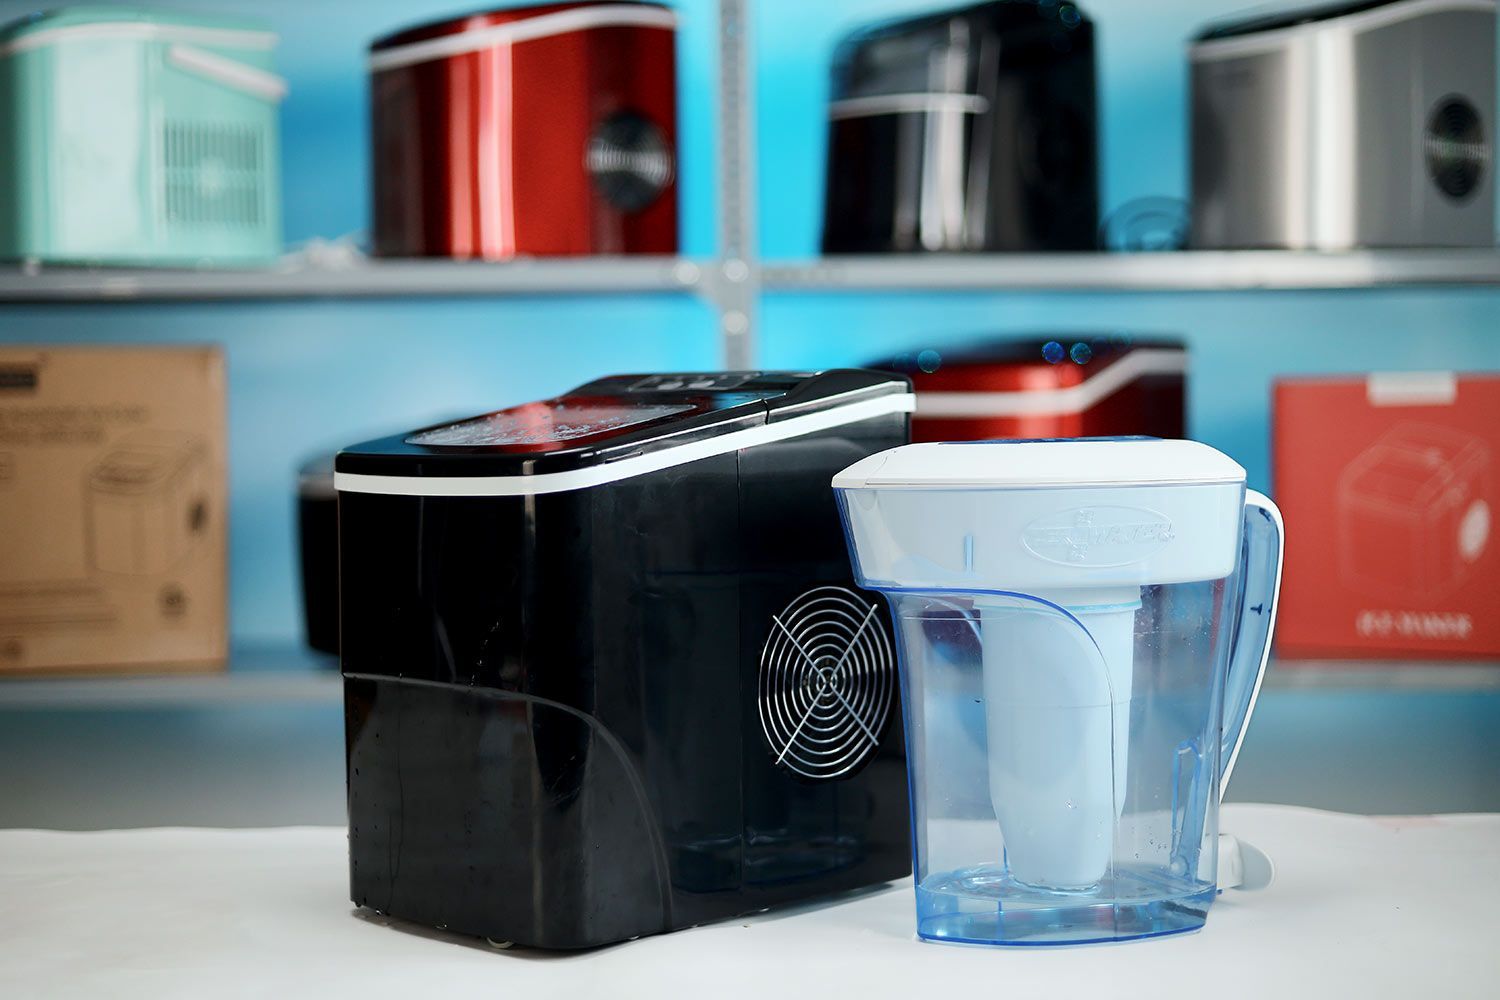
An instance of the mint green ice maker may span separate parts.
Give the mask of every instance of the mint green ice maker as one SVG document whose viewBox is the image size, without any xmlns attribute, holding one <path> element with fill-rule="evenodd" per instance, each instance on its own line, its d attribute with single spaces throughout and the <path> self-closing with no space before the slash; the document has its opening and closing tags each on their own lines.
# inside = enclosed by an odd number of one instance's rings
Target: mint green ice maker
<svg viewBox="0 0 1500 1000">
<path fill-rule="evenodd" d="M 0 258 L 52 263 L 187 266 L 265 262 L 277 257 L 281 243 L 278 114 L 286 83 L 271 70 L 276 35 L 246 21 L 125 8 L 75 7 L 37 14 L 0 28 Z"/>
</svg>

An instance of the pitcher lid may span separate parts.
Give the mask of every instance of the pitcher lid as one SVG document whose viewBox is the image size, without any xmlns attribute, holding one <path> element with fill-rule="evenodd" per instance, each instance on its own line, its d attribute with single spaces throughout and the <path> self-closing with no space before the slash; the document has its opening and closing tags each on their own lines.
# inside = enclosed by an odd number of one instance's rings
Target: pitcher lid
<svg viewBox="0 0 1500 1000">
<path fill-rule="evenodd" d="M 832 485 L 838 489 L 904 488 L 979 489 L 1018 489 L 1060 487 L 1123 487 L 1177 485 L 1242 484 L 1247 476 L 1242 466 L 1214 448 L 1198 442 L 1147 437 L 1086 438 L 928 443 L 907 445 L 872 455 L 846 468 L 834 477 Z"/>
</svg>

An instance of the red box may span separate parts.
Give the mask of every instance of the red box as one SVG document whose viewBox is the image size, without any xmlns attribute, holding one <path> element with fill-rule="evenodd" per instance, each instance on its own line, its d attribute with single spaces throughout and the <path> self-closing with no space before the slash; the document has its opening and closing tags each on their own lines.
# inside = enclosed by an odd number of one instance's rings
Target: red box
<svg viewBox="0 0 1500 1000">
<path fill-rule="evenodd" d="M 1500 374 L 1415 373 L 1279 380 L 1274 391 L 1273 455 L 1275 496 L 1288 524 L 1285 571 L 1276 648 L 1284 658 L 1382 657 L 1424 659 L 1500 655 L 1500 534 L 1495 523 L 1500 442 Z"/>
</svg>

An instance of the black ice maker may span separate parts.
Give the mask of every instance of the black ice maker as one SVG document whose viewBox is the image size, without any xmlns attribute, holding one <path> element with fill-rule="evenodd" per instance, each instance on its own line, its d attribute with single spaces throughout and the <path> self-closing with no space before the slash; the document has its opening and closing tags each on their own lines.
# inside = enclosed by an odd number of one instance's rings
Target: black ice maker
<svg viewBox="0 0 1500 1000">
<path fill-rule="evenodd" d="M 893 645 L 886 607 L 853 586 L 830 478 L 857 459 L 906 442 L 913 395 L 899 375 L 849 370 L 809 374 L 752 373 L 625 376 L 601 379 L 560 397 L 351 448 L 338 455 L 342 666 L 345 686 L 352 899 L 362 906 L 438 928 L 542 947 L 579 949 L 903 877 L 910 869 L 908 804 Z"/>
<path fill-rule="evenodd" d="M 883 23 L 856 32 L 839 44 L 833 63 L 823 241 L 824 253 L 1051 251 L 1094 250 L 1098 220 L 1095 55 L 1093 25 L 1073 3 L 993 0 L 953 10 Z"/>
</svg>

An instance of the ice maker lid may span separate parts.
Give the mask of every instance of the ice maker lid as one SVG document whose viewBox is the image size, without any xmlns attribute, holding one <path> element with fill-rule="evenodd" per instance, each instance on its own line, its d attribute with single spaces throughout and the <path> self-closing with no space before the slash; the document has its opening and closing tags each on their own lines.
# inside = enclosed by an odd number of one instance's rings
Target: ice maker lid
<svg viewBox="0 0 1500 1000">
<path fill-rule="evenodd" d="M 1482 11 L 1494 9 L 1493 0 L 1399 0 L 1336 0 L 1331 2 L 1280 10 L 1254 12 L 1249 15 L 1211 23 L 1194 37 L 1193 42 L 1203 42 L 1242 37 L 1334 20 L 1387 7 L 1399 8 L 1393 14 L 1399 16 L 1406 11 L 1412 16 L 1451 10 Z"/>
<path fill-rule="evenodd" d="M 612 376 L 587 384 L 562 395 L 343 449 L 334 467 L 340 491 L 360 485 L 367 492 L 385 491 L 369 477 L 424 479 L 513 479 L 521 483 L 483 488 L 453 487 L 454 495 L 549 492 L 566 476 L 574 476 L 561 489 L 592 485 L 885 414 L 908 413 L 915 407 L 908 380 L 903 376 L 857 368 L 811 373 L 767 372 L 710 372 Z M 397 485 L 392 492 L 414 492 Z"/>
<path fill-rule="evenodd" d="M 0 26 L 0 56 L 54 42 L 118 38 L 143 41 L 171 41 L 192 42 L 223 48 L 270 49 L 277 43 L 277 36 L 261 21 L 239 17 L 191 14 L 142 8 L 106 6 L 96 4 L 34 12 Z"/>
<path fill-rule="evenodd" d="M 1188 354 L 1181 340 L 1090 334 L 1050 334 L 1034 338 L 991 341 L 957 351 L 940 353 L 931 349 L 907 352 L 871 366 L 910 375 L 921 399 L 918 416 L 938 418 L 1009 415 L 1077 413 L 1093 407 L 1129 385 L 1146 384 L 1154 387 L 1181 383 L 1188 371 Z"/>
<path fill-rule="evenodd" d="M 841 489 L 916 488 L 985 490 L 1225 484 L 1242 484 L 1247 476 L 1243 467 L 1216 449 L 1198 442 L 1141 437 L 1114 437 L 914 444 L 882 452 L 855 463 L 834 477 L 833 487 Z"/>
<path fill-rule="evenodd" d="M 1068 52 L 1089 51 L 1092 24 L 1075 4 L 990 0 L 962 8 L 893 19 L 864 26 L 840 41 L 833 57 L 832 116 L 837 118 L 903 111 L 960 110 L 983 113 L 989 104 L 978 95 L 993 90 L 992 76 L 1005 64 L 1025 71 L 1039 60 L 1063 58 Z M 940 100 L 966 96 L 972 103 Z M 1000 53 L 993 63 L 987 52 Z M 909 98 L 902 103 L 890 98 Z"/>
<path fill-rule="evenodd" d="M 676 30 L 677 12 L 663 4 L 623 0 L 581 0 L 577 2 L 544 4 L 484 11 L 418 24 L 374 40 L 370 47 L 372 69 L 378 71 L 482 51 L 496 46 L 549 38 L 593 29 L 630 28 Z"/>
</svg>

